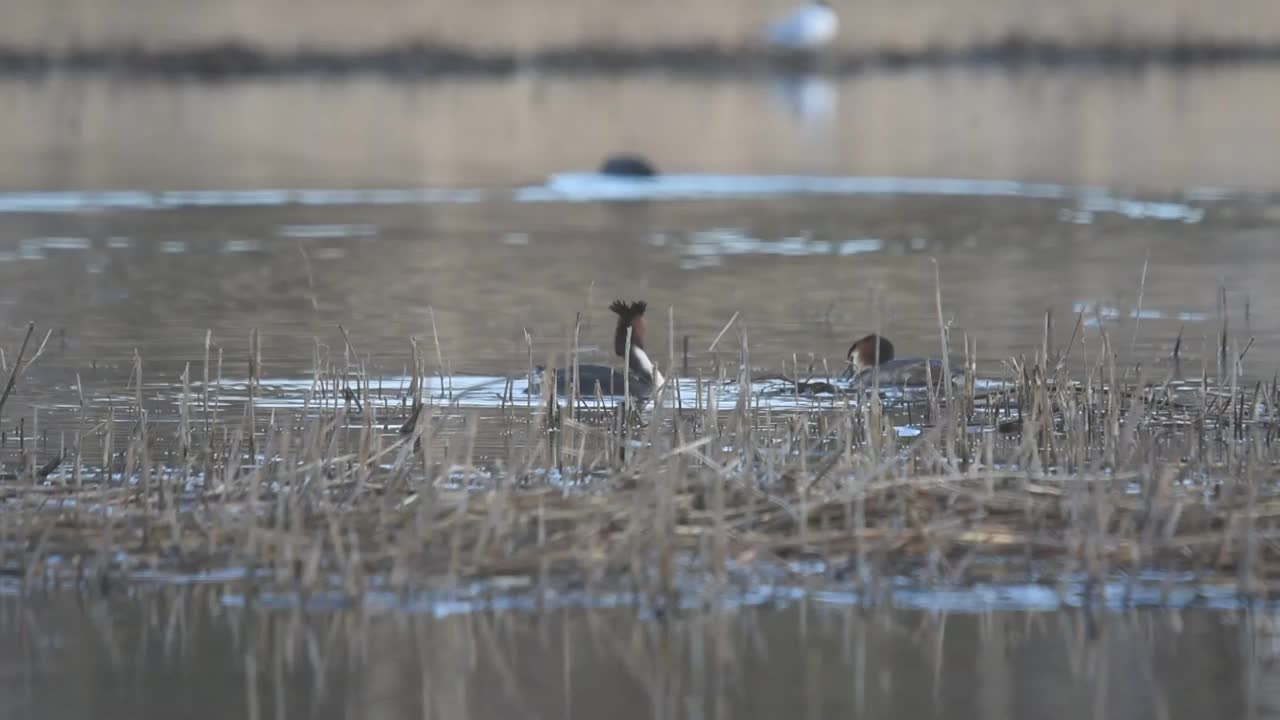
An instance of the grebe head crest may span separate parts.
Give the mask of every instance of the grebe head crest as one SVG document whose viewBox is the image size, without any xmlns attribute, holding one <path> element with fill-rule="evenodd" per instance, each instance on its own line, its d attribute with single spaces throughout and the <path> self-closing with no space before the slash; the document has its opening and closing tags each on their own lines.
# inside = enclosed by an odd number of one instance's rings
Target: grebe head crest
<svg viewBox="0 0 1280 720">
<path fill-rule="evenodd" d="M 628 360 L 629 367 L 634 372 L 650 380 L 655 388 L 661 386 L 665 380 L 645 351 L 645 329 L 644 314 L 647 308 L 647 303 L 643 301 L 629 303 L 616 299 L 610 306 L 610 310 L 618 316 L 615 332 L 615 354 L 622 358 L 626 355 L 627 332 L 630 328 L 631 356 Z"/>
</svg>

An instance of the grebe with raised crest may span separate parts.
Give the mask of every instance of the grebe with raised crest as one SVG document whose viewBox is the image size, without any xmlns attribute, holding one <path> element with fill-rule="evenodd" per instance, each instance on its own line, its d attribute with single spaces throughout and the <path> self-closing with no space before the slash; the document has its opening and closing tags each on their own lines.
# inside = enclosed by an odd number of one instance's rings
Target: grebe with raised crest
<svg viewBox="0 0 1280 720">
<path fill-rule="evenodd" d="M 628 303 L 617 299 L 608 308 L 618 317 L 615 327 L 614 350 L 617 357 L 625 357 L 627 353 L 628 328 L 630 332 L 630 356 L 628 362 L 629 378 L 624 379 L 621 372 L 609 366 L 589 364 L 580 364 L 577 368 L 578 395 L 582 397 L 621 396 L 628 390 L 633 397 L 648 397 L 664 384 L 665 379 L 645 350 L 646 336 L 644 315 L 648 304 L 642 301 Z M 573 378 L 573 368 L 556 369 L 556 389 L 559 394 L 567 395 Z"/>
</svg>

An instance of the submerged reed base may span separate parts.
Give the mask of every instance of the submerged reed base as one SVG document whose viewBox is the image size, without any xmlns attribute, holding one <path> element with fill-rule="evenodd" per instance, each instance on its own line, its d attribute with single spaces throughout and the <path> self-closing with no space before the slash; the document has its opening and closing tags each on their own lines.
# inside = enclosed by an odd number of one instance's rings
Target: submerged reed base
<svg viewBox="0 0 1280 720">
<path fill-rule="evenodd" d="M 146 404 L 140 357 L 127 388 L 134 401 L 99 418 L 84 409 L 57 451 L 25 449 L 0 483 L 0 571 L 27 590 L 77 584 L 106 591 L 126 581 L 205 578 L 245 582 L 251 592 L 337 592 L 357 603 L 372 589 L 402 594 L 457 586 L 470 578 L 506 586 L 635 593 L 658 604 L 768 577 L 807 584 L 847 583 L 864 590 L 880 579 L 905 576 L 922 586 L 1008 581 L 1093 586 L 1140 577 L 1170 586 L 1230 586 L 1244 599 L 1268 598 L 1280 580 L 1280 475 L 1276 385 L 1240 384 L 1239 359 L 1223 342 L 1218 364 L 1191 382 L 1118 365 L 1106 338 L 1091 358 L 1073 346 L 1006 362 L 1004 384 L 975 382 L 975 363 L 966 357 L 966 381 L 898 402 L 870 393 L 828 395 L 784 409 L 774 408 L 741 368 L 736 378 L 672 380 L 643 412 L 521 396 L 506 387 L 502 406 L 467 410 L 447 399 L 448 379 L 437 341 L 433 373 L 414 345 L 413 368 L 402 388 L 388 392 L 355 360 L 340 368 L 317 352 L 316 373 L 302 409 L 287 414 L 259 409 L 261 361 L 254 333 L 243 402 L 223 401 L 222 362 L 207 340 L 202 378 L 185 373 L 172 418 Z M 479 451 L 482 423 L 497 426 L 501 452 Z M 360 358 L 343 332 L 348 358 Z"/>
</svg>

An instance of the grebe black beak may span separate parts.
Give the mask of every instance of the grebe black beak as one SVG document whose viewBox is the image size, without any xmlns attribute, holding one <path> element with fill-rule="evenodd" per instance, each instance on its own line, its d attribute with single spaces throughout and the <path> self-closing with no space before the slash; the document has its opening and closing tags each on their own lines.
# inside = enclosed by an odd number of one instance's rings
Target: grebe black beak
<svg viewBox="0 0 1280 720">
<path fill-rule="evenodd" d="M 851 381 L 855 377 L 856 373 L 855 365 L 852 361 L 848 361 L 844 370 L 839 376 L 838 379 L 843 382 Z"/>
</svg>

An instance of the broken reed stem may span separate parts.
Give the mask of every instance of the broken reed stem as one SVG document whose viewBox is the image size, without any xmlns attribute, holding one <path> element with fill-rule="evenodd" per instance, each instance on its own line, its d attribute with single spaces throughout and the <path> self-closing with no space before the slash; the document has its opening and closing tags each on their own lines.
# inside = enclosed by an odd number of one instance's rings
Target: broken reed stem
<svg viewBox="0 0 1280 720">
<path fill-rule="evenodd" d="M 576 409 L 581 394 L 581 379 L 579 355 L 582 312 L 576 312 L 570 354 L 570 363 L 569 370 L 570 374 L 569 411 L 569 418 L 572 420 L 576 419 Z"/>
<path fill-rule="evenodd" d="M 256 430 L 256 410 L 260 365 L 260 345 L 259 332 L 257 328 L 252 328 L 250 335 L 248 366 L 248 402 L 246 410 L 248 417 L 248 445 L 249 459 L 252 464 L 257 465 Z"/>
<path fill-rule="evenodd" d="M 3 409 L 15 385 L 22 359 L 35 328 L 35 322 L 28 323 L 27 331 L 5 387 L 3 394 L 0 394 L 0 418 L 3 418 Z"/>
<path fill-rule="evenodd" d="M 32 357 L 20 371 L 24 373 L 31 368 L 34 364 L 42 355 L 52 334 L 52 329 L 49 329 Z"/>
<path fill-rule="evenodd" d="M 1142 310 L 1145 291 L 1145 287 L 1150 257 L 1150 251 L 1148 250 L 1144 259 L 1136 305 L 1134 326 L 1131 338 L 1129 354 L 1131 358 L 1134 356 L 1142 317 Z"/>
</svg>

